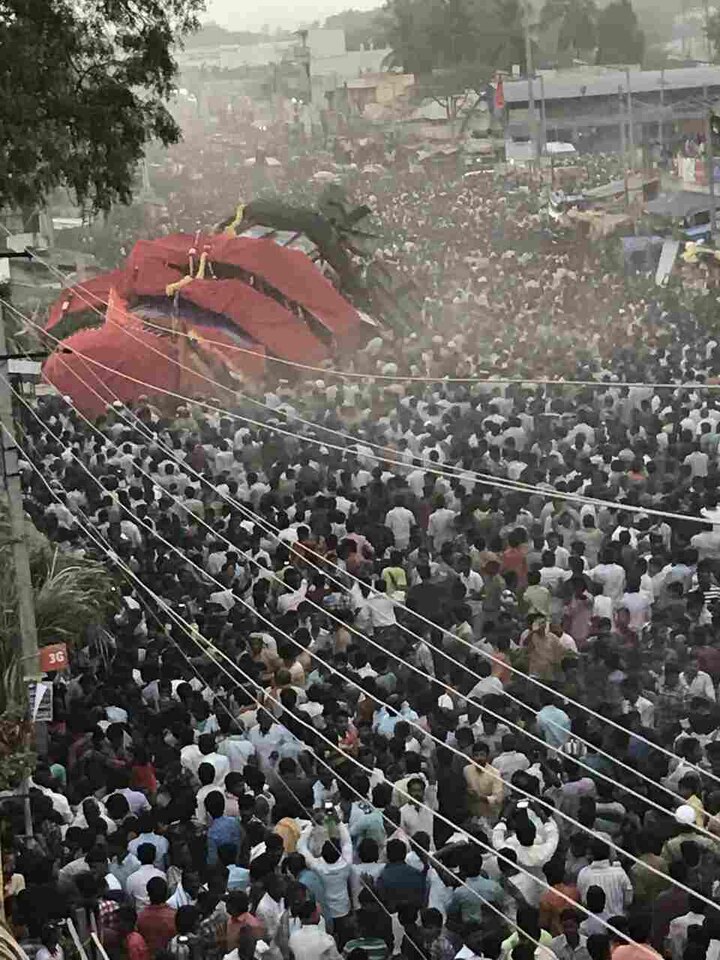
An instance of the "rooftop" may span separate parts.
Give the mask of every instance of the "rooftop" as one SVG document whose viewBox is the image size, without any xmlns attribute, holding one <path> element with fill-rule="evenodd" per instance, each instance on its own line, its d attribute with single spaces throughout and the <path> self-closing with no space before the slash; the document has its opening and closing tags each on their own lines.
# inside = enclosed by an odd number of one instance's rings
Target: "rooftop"
<svg viewBox="0 0 720 960">
<path fill-rule="evenodd" d="M 605 97 L 618 94 L 619 88 L 625 93 L 628 88 L 627 72 L 623 69 L 599 74 L 589 72 L 586 76 L 576 71 L 566 77 L 561 74 L 546 76 L 543 79 L 545 100 L 578 99 L 584 97 Z M 695 90 L 705 87 L 720 87 L 720 66 L 701 66 L 658 71 L 629 70 L 630 90 L 635 94 L 658 92 L 663 88 L 668 91 Z M 506 82 L 504 88 L 506 102 L 510 104 L 528 102 L 527 79 Z M 540 82 L 538 78 L 534 85 L 536 98 L 540 96 Z"/>
</svg>

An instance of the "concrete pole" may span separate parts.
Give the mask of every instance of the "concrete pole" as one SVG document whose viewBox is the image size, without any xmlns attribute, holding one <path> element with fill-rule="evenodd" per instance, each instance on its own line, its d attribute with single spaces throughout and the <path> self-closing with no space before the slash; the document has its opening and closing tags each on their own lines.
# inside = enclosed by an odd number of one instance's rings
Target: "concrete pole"
<svg viewBox="0 0 720 960">
<path fill-rule="evenodd" d="M 525 5 L 523 16 L 526 62 L 528 105 L 528 120 L 530 139 L 534 146 L 537 158 L 540 158 L 534 89 L 534 70 L 531 39 L 530 34 L 530 7 Z"/>
<path fill-rule="evenodd" d="M 18 452 L 14 437 L 14 420 L 8 366 L 4 309 L 0 303 L 0 423 L 2 427 L 2 442 L 5 492 L 7 499 L 11 531 L 14 569 L 20 629 L 20 640 L 17 653 L 21 660 L 24 678 L 29 679 L 39 677 L 37 633 L 34 606 L 34 597 L 26 539 L 26 525 L 20 477 L 18 469 Z"/>
<path fill-rule="evenodd" d="M 632 100 L 630 71 L 629 67 L 626 69 L 627 89 L 627 107 L 628 127 L 629 139 L 630 165 L 633 170 L 635 166 L 635 144 Z"/>
</svg>

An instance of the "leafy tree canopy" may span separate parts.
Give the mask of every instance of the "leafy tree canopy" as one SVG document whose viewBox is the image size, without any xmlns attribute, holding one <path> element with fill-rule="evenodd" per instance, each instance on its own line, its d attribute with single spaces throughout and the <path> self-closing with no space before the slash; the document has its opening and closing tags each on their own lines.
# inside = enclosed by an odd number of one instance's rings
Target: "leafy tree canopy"
<svg viewBox="0 0 720 960">
<path fill-rule="evenodd" d="M 557 28 L 557 52 L 569 52 L 574 56 L 578 56 L 580 52 L 593 50 L 596 46 L 598 13 L 595 0 L 545 0 L 540 19 L 544 28 Z"/>
<path fill-rule="evenodd" d="M 79 203 L 95 211 L 109 209 L 114 202 L 130 202 L 136 167 L 147 143 L 155 138 L 165 145 L 177 142 L 181 133 L 164 104 L 172 94 L 176 67 L 172 52 L 176 43 L 198 26 L 197 15 L 205 0 L 0 0 L 0 76 L 3 88 L 0 109 L 0 206 L 27 207 L 42 203 L 59 185 L 68 188 Z"/>
<path fill-rule="evenodd" d="M 601 64 L 634 64 L 642 61 L 645 44 L 645 38 L 630 0 L 613 0 L 599 12 L 597 26 L 597 62 Z"/>
<path fill-rule="evenodd" d="M 379 10 L 362 11 L 350 9 L 326 18 L 324 26 L 328 29 L 344 29 L 347 49 L 352 51 L 367 47 L 371 44 L 375 47 L 383 47 L 387 44 L 383 21 Z"/>
<path fill-rule="evenodd" d="M 713 56 L 716 61 L 720 56 L 720 11 L 716 10 L 708 16 L 706 24 L 706 34 L 713 52 Z"/>
<path fill-rule="evenodd" d="M 513 64 L 525 65 L 525 54 L 522 6 L 520 0 L 386 0 L 383 12 L 386 38 L 392 51 L 390 64 L 418 76 L 429 74 L 434 70 L 454 70 L 463 65 L 479 63 L 490 66 L 494 70 L 510 70 Z"/>
</svg>

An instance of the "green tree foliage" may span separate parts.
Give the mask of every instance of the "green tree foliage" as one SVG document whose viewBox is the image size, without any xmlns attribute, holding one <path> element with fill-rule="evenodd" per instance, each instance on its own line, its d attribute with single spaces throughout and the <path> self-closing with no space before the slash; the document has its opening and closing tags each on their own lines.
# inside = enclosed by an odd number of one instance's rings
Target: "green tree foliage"
<svg viewBox="0 0 720 960">
<path fill-rule="evenodd" d="M 378 10 L 362 11 L 350 9 L 327 18 L 324 25 L 326 29 L 343 29 L 345 33 L 346 45 L 348 50 L 353 51 L 358 50 L 363 47 L 367 48 L 371 45 L 376 48 L 386 47 L 387 43 L 382 16 Z"/>
<path fill-rule="evenodd" d="M 598 14 L 597 29 L 597 62 L 601 64 L 631 64 L 641 62 L 644 52 L 645 38 L 630 0 L 613 0 Z"/>
<path fill-rule="evenodd" d="M 525 56 L 522 6 L 519 0 L 387 0 L 382 11 L 386 37 L 392 52 L 389 64 L 420 76 L 429 74 L 434 70 L 453 70 L 474 64 L 485 64 L 496 70 L 509 70 L 514 63 L 524 66 Z"/>
<path fill-rule="evenodd" d="M 448 120 L 454 121 L 462 114 L 463 118 L 462 131 L 486 95 L 487 85 L 494 72 L 488 67 L 478 64 L 461 64 L 456 68 L 439 69 L 421 78 L 417 88 L 417 96 L 419 100 L 432 99 L 445 109 Z"/>
<path fill-rule="evenodd" d="M 546 0 L 541 12 L 541 23 L 544 28 L 557 28 L 557 53 L 569 52 L 576 58 L 581 52 L 590 51 L 595 48 L 597 39 L 597 25 L 598 11 L 594 0 Z"/>
<path fill-rule="evenodd" d="M 387 0 L 383 12 L 384 29 L 391 51 L 387 61 L 388 66 L 395 67 L 416 75 L 429 74 L 437 64 L 437 52 L 433 43 L 436 24 L 434 0 Z"/>
<path fill-rule="evenodd" d="M 197 14 L 203 7 L 203 0 L 0 0 L 0 76 L 3 88 L 0 109 L 0 206 L 23 207 L 42 203 L 57 186 L 68 187 L 78 202 L 96 211 L 109 209 L 114 202 L 130 202 L 136 167 L 148 142 L 155 138 L 166 145 L 177 141 L 181 133 L 164 104 L 172 94 L 176 67 L 172 52 L 177 41 L 197 27 Z"/>
<path fill-rule="evenodd" d="M 716 62 L 720 57 L 720 11 L 717 10 L 709 15 L 706 24 L 706 34 L 713 52 L 713 58 Z"/>
</svg>

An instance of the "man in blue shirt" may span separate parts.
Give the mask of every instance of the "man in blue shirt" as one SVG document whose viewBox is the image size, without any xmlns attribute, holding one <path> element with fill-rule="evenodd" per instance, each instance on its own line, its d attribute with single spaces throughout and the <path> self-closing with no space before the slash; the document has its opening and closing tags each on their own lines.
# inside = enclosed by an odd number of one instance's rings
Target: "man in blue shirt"
<svg viewBox="0 0 720 960">
<path fill-rule="evenodd" d="M 207 834 L 207 859 L 208 865 L 215 865 L 219 862 L 218 851 L 219 847 L 225 845 L 231 845 L 235 847 L 236 853 L 240 850 L 244 837 L 244 832 L 238 818 L 224 815 L 225 805 L 225 796 L 219 791 L 213 791 L 206 796 L 205 801 L 206 814 L 212 819 Z"/>
<path fill-rule="evenodd" d="M 498 882 L 484 875 L 482 853 L 478 848 L 474 847 L 463 852 L 463 857 L 460 865 L 462 877 L 465 883 L 454 890 L 448 908 L 450 910 L 459 909 L 463 923 L 482 923 L 484 900 L 499 907 L 504 897 L 504 891 Z"/>
<path fill-rule="evenodd" d="M 378 894 L 390 913 L 395 913 L 400 905 L 410 905 L 422 907 L 425 898 L 426 874 L 406 864 L 407 848 L 405 843 L 399 839 L 389 840 L 386 848 L 387 864 L 378 878 L 376 889 Z"/>
<path fill-rule="evenodd" d="M 154 812 L 146 812 L 140 815 L 139 822 L 140 834 L 128 844 L 128 852 L 137 857 L 137 851 L 142 844 L 150 844 L 154 846 L 156 851 L 154 866 L 160 870 L 165 870 L 167 866 L 167 858 L 169 850 L 169 843 L 167 839 L 155 832 L 156 820 Z"/>
<path fill-rule="evenodd" d="M 538 732 L 543 739 L 550 745 L 557 748 L 563 748 L 572 735 L 572 725 L 570 717 L 559 707 L 554 704 L 552 694 L 543 691 L 544 705 L 537 715 L 536 721 Z"/>
</svg>

